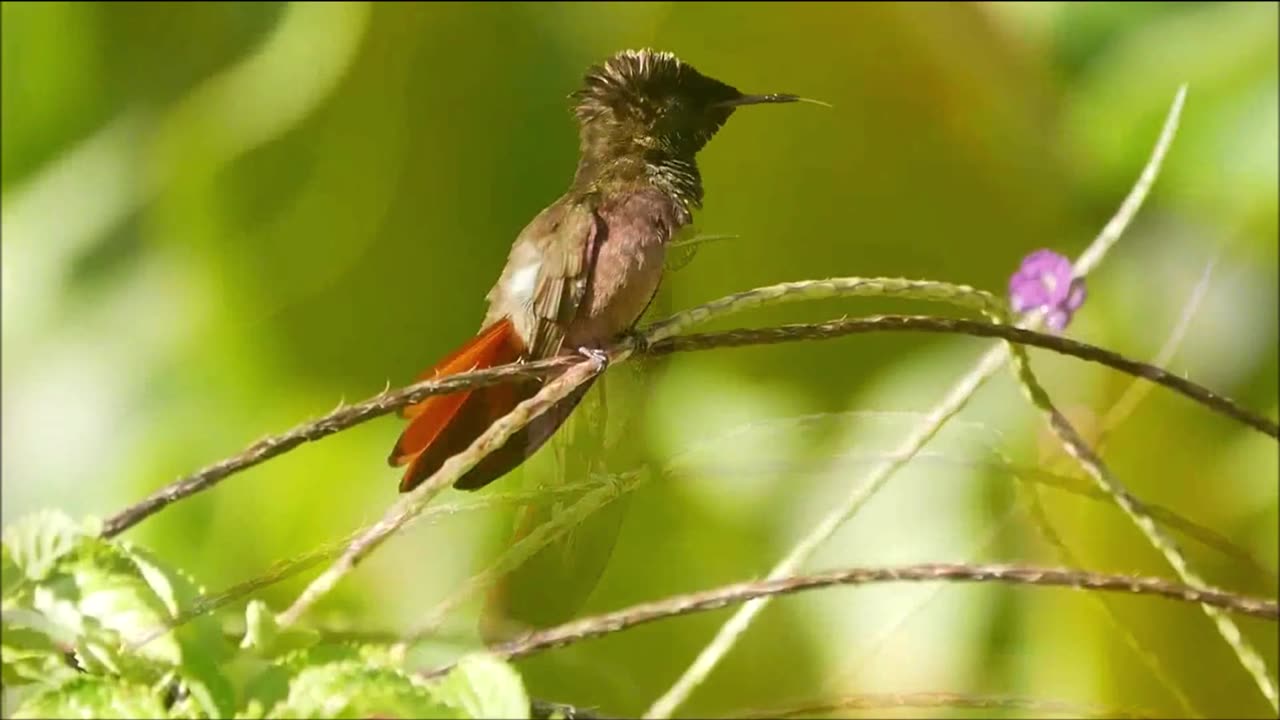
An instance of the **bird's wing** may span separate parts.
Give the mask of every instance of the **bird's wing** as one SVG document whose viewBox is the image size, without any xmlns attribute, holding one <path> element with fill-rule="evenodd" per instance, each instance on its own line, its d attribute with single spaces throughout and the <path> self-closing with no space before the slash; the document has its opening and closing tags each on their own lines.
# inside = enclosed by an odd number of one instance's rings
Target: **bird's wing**
<svg viewBox="0 0 1280 720">
<path fill-rule="evenodd" d="M 508 316 L 526 347 L 526 357 L 535 359 L 553 356 L 560 351 L 566 327 L 577 316 L 587 291 L 598 243 L 603 234 L 600 229 L 601 221 L 589 199 L 561 200 L 540 213 L 522 232 L 514 244 L 505 269 L 488 296 L 489 312 L 484 324 L 488 325 Z"/>
</svg>

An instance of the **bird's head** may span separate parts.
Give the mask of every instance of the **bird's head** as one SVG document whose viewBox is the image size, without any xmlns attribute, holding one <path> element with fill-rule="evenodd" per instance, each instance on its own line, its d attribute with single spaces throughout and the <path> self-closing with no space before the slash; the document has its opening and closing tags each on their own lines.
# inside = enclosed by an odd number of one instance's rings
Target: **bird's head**
<svg viewBox="0 0 1280 720">
<path fill-rule="evenodd" d="M 732 86 L 703 74 L 670 53 L 646 49 L 623 51 L 588 70 L 583 87 L 570 96 L 575 103 L 574 112 L 579 122 L 584 155 L 602 151 L 656 153 L 692 159 L 725 123 L 737 108 L 745 105 L 810 101 L 790 94 L 747 95 Z"/>
</svg>

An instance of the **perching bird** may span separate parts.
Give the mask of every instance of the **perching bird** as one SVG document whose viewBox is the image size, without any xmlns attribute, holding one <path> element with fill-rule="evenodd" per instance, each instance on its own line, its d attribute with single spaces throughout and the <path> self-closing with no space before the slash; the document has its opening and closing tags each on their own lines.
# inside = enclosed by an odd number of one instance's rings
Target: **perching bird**
<svg viewBox="0 0 1280 720">
<path fill-rule="evenodd" d="M 487 295 L 488 310 L 478 334 L 421 375 L 419 380 L 515 362 L 599 350 L 633 328 L 654 296 L 662 277 L 667 242 L 692 221 L 692 211 L 702 207 L 703 188 L 695 157 L 740 105 L 802 101 L 794 95 L 750 95 L 702 74 L 670 53 L 648 50 L 624 51 L 588 71 L 583 87 L 571 96 L 579 125 L 580 157 L 570 190 L 536 216 L 517 237 L 499 279 Z M 393 468 L 408 464 L 399 487 L 406 493 L 436 472 L 447 459 L 465 450 L 488 427 L 542 387 L 536 378 L 430 397 L 401 411 L 409 421 L 388 459 Z M 592 385 L 589 381 L 528 425 L 459 479 L 453 487 L 466 490 L 479 489 L 525 462 L 562 424 Z"/>
</svg>

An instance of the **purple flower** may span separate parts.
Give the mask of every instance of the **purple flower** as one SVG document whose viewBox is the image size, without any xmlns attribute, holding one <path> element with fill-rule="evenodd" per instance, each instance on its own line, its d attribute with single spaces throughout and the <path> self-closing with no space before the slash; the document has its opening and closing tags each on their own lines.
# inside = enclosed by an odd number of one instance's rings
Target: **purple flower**
<svg viewBox="0 0 1280 720">
<path fill-rule="evenodd" d="M 1039 309 L 1045 309 L 1045 321 L 1048 327 L 1055 331 L 1062 331 L 1070 321 L 1074 312 L 1082 306 L 1086 296 L 1083 278 L 1074 278 L 1071 260 L 1048 249 L 1040 249 L 1026 256 L 1018 270 L 1010 279 L 1009 288 L 1012 310 L 1019 314 Z"/>
</svg>

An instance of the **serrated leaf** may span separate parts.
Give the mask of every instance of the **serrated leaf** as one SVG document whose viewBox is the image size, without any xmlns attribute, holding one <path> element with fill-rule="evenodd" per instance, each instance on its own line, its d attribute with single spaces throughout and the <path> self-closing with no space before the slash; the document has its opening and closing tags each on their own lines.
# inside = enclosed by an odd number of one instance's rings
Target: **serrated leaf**
<svg viewBox="0 0 1280 720">
<path fill-rule="evenodd" d="M 164 604 L 169 614 L 175 617 L 184 609 L 192 606 L 201 594 L 201 590 L 192 578 L 179 570 L 163 563 L 149 552 L 130 543 L 121 543 L 116 547 L 129 558 L 149 587 Z"/>
<path fill-rule="evenodd" d="M 256 702 L 265 708 L 272 708 L 287 698 L 292 679 L 309 668 L 345 662 L 354 662 L 366 667 L 381 668 L 397 672 L 404 665 L 404 648 L 388 645 L 348 643 L 318 643 L 302 649 L 294 650 L 275 656 L 270 664 L 261 667 L 245 685 L 244 695 L 247 702 Z M 240 659 L 247 659 L 243 654 Z"/>
<path fill-rule="evenodd" d="M 461 709 L 471 718 L 530 718 L 530 703 L 520 676 L 510 665 L 489 654 L 480 653 L 464 657 L 434 689 L 436 697 L 443 701 Z"/>
<path fill-rule="evenodd" d="M 74 551 L 83 542 L 91 537 L 87 532 L 87 526 L 75 522 L 68 516 L 58 511 L 44 510 L 21 518 L 5 529 L 3 542 L 14 564 L 26 578 L 37 582 L 46 578 L 53 570 L 60 559 Z"/>
<path fill-rule="evenodd" d="M 58 627 L 65 633 L 72 636 L 80 635 L 83 631 L 83 618 L 78 606 L 79 592 L 72 576 L 59 573 L 34 586 L 31 596 L 31 607 L 41 615 L 44 619 Z"/>
<path fill-rule="evenodd" d="M 187 575 L 166 566 L 148 553 L 130 545 L 84 535 L 60 551 L 43 553 L 42 557 L 58 556 L 54 570 L 46 571 L 31 593 L 32 605 L 50 621 L 75 635 L 75 654 L 88 673 L 122 675 L 136 681 L 153 682 L 167 671 L 176 669 L 188 694 L 204 715 L 226 717 L 235 712 L 234 690 L 217 666 L 229 648 L 213 618 L 199 615 L 171 630 L 166 630 L 179 614 L 190 609 L 201 590 Z M 44 539 L 33 544 L 50 548 L 58 544 Z M 57 521 L 45 525 L 59 528 Z"/>
<path fill-rule="evenodd" d="M 6 620 L 2 625 L 3 632 L 0 638 L 0 656 L 2 660 L 4 685 L 9 686 L 37 683 L 56 685 L 78 675 L 78 671 L 69 664 L 64 650 L 50 635 L 35 628 L 18 625 Z"/>
<path fill-rule="evenodd" d="M 371 666 L 355 659 L 306 667 L 290 681 L 288 698 L 276 705 L 266 716 L 274 718 L 364 718 L 377 716 L 412 718 L 466 718 L 461 711 L 436 699 L 429 687 L 392 668 Z"/>
<path fill-rule="evenodd" d="M 64 718 L 79 717 L 102 718 L 162 718 L 168 715 L 156 693 L 148 686 L 108 677 L 82 675 L 57 687 L 47 689 L 29 698 L 15 711 L 13 718 Z"/>
<path fill-rule="evenodd" d="M 122 676 L 138 682 L 154 682 L 168 671 L 167 666 L 154 660 L 128 651 L 120 635 L 112 629 L 103 626 L 94 618 L 87 616 L 84 620 L 85 632 L 74 640 L 74 651 L 77 664 L 89 674 Z"/>
<path fill-rule="evenodd" d="M 95 638 L 79 638 L 74 645 L 74 654 L 77 664 L 90 674 L 119 676 L 124 673 L 123 668 L 128 667 L 128 663 L 124 662 L 119 654 L 115 643 L 103 642 Z M 141 675 L 145 673 L 135 672 L 130 675 Z"/>
<path fill-rule="evenodd" d="M 165 636 L 172 639 L 178 646 L 182 678 L 190 695 L 208 716 L 228 717 L 235 709 L 234 689 L 219 667 L 219 662 L 229 655 L 229 649 L 213 616 L 201 614 L 186 621 Z M 167 614 L 163 622 L 172 621 L 193 608 L 204 591 L 188 574 L 162 562 L 149 552 L 128 543 L 121 543 L 118 547 L 163 606 Z"/>
<path fill-rule="evenodd" d="M 89 532 L 92 524 L 79 526 L 58 513 L 46 513 L 28 518 L 6 531 L 6 550 L 24 583 L 37 580 L 24 599 L 51 623 L 72 635 L 76 659 L 89 674 L 120 675 L 136 682 L 150 682 L 175 671 L 185 692 L 177 711 L 225 718 L 235 713 L 235 693 L 218 665 L 231 649 L 213 618 L 200 613 L 174 628 L 175 619 L 192 610 L 202 591 L 188 575 L 163 564 L 148 552 L 126 543 L 104 540 Z"/>
<path fill-rule="evenodd" d="M 95 619 L 105 628 L 118 633 L 125 642 L 139 642 L 167 624 L 171 616 L 163 601 L 156 595 L 128 556 L 116 548 L 103 543 L 78 556 L 69 568 L 79 592 L 78 608 L 85 617 Z M 182 660 L 181 647 L 172 633 L 166 633 L 148 641 L 135 651 L 143 657 L 171 665 L 179 665 Z"/>
<path fill-rule="evenodd" d="M 404 659 L 404 649 L 395 645 L 382 644 L 336 643 L 325 643 L 289 653 L 280 658 L 280 663 L 295 673 L 314 665 L 323 665 L 347 661 L 357 661 L 367 666 L 396 670 L 402 667 Z"/>
</svg>

